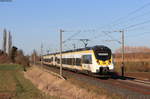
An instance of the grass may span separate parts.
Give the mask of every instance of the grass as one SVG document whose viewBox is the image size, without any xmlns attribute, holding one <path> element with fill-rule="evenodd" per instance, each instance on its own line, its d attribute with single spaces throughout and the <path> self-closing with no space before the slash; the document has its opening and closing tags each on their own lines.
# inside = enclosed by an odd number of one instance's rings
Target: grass
<svg viewBox="0 0 150 99">
<path fill-rule="evenodd" d="M 28 80 L 24 78 L 23 74 L 24 73 L 20 71 L 23 71 L 23 67 L 19 65 L 14 65 L 10 64 L 12 65 L 4 64 L 6 65 L 0 65 L 0 94 L 7 94 L 11 96 L 11 99 L 58 99 L 55 97 L 51 97 L 47 95 L 44 94 L 40 91 Z"/>
</svg>

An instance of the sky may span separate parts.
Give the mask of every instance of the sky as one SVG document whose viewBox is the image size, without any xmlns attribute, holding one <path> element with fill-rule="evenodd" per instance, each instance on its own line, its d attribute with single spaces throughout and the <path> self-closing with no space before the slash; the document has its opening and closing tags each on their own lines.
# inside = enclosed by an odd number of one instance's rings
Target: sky
<svg viewBox="0 0 150 99">
<path fill-rule="evenodd" d="M 13 45 L 17 46 L 18 48 L 23 50 L 27 54 L 31 54 L 35 48 L 40 54 L 40 47 L 43 43 L 43 50 L 45 54 L 49 50 L 50 52 L 54 52 L 58 51 L 59 47 L 59 30 L 62 29 L 64 30 L 63 35 L 63 41 L 67 41 L 63 45 L 63 50 L 73 49 L 73 44 L 75 44 L 77 48 L 83 47 L 83 43 L 78 39 L 89 39 L 88 46 L 101 45 L 105 45 L 110 47 L 114 51 L 121 46 L 120 44 L 113 40 L 120 40 L 121 36 L 119 32 L 112 32 L 117 31 L 124 29 L 125 31 L 125 46 L 145 46 L 150 47 L 150 38 L 149 40 L 150 32 L 150 1 L 148 0 L 12 0 L 12 2 L 0 2 L 0 46 L 2 46 L 2 39 L 3 29 L 5 28 L 12 33 L 13 41 Z"/>
</svg>

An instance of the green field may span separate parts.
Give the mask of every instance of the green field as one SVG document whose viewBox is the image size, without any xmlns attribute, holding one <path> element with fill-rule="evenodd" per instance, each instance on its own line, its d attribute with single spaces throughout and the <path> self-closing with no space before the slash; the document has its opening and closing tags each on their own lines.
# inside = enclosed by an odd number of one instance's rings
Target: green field
<svg viewBox="0 0 150 99">
<path fill-rule="evenodd" d="M 56 97 L 51 97 L 44 94 L 40 91 L 28 80 L 24 78 L 23 74 L 24 73 L 20 71 L 24 71 L 23 70 L 22 66 L 16 65 L 0 65 L 0 99 L 6 97 L 11 97 L 11 99 L 56 99 Z"/>
</svg>

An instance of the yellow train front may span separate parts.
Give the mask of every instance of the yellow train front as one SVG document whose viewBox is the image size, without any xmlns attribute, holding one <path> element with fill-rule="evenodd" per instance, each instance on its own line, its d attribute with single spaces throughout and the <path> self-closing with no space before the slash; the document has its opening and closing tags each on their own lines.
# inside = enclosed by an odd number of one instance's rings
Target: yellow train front
<svg viewBox="0 0 150 99">
<path fill-rule="evenodd" d="M 113 60 L 112 55 L 112 54 L 111 50 L 107 47 L 102 45 L 98 45 L 98 46 L 91 47 L 80 49 L 68 51 L 64 51 L 62 54 L 62 64 L 63 68 L 67 68 L 69 69 L 81 71 L 85 72 L 89 72 L 99 74 L 108 73 L 113 72 L 114 68 Z M 51 65 L 51 66 L 55 66 L 59 67 L 60 65 L 60 54 L 58 53 L 51 53 L 53 54 L 45 55 L 43 56 L 44 64 Z"/>
<path fill-rule="evenodd" d="M 93 59 L 92 63 L 93 61 L 92 65 L 93 69 L 92 67 L 91 70 L 93 73 L 102 73 L 100 74 L 106 73 L 110 73 L 114 71 L 114 66 L 113 62 L 112 53 L 110 49 L 108 47 L 104 46 L 96 46 L 94 47 L 93 48 Z"/>
</svg>

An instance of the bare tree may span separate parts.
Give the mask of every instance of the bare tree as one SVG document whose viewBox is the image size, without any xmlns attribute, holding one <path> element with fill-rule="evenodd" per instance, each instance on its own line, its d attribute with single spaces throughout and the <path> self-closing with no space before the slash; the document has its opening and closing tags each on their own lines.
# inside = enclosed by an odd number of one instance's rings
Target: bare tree
<svg viewBox="0 0 150 99">
<path fill-rule="evenodd" d="M 16 63 L 22 65 L 24 69 L 24 71 L 26 71 L 26 67 L 30 66 L 29 62 L 30 64 L 29 60 L 29 56 L 25 56 L 23 51 L 22 50 L 18 50 L 17 53 L 16 57 L 15 58 Z"/>
<path fill-rule="evenodd" d="M 35 65 L 35 62 L 40 60 L 40 55 L 39 57 L 36 50 L 33 50 L 33 53 L 31 55 L 31 60 Z"/>
</svg>

